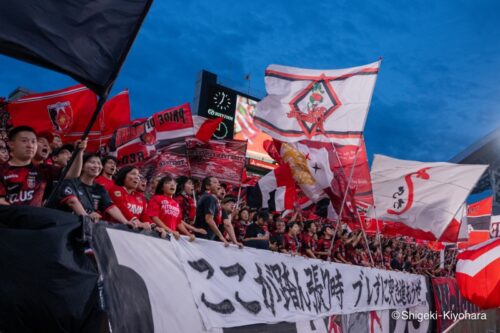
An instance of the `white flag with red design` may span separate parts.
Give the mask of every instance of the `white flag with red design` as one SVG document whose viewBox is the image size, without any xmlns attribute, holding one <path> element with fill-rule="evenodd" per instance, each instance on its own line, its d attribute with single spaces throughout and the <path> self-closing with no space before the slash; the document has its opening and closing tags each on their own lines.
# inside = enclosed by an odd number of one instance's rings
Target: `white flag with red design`
<svg viewBox="0 0 500 333">
<path fill-rule="evenodd" d="M 463 297 L 483 309 L 500 307 L 500 238 L 496 238 L 476 245 L 457 255 L 456 274 L 457 282 Z"/>
<path fill-rule="evenodd" d="M 343 144 L 358 145 L 363 131 L 372 95 L 380 65 L 380 61 L 366 65 L 344 69 L 330 70 L 314 70 L 274 65 L 270 65 L 265 71 L 265 80 L 267 95 L 257 106 L 253 122 L 263 131 L 275 138 L 287 142 L 294 142 L 302 140 L 327 141 L 332 141 Z"/>
<path fill-rule="evenodd" d="M 400 222 L 415 230 L 432 233 L 435 239 L 440 239 L 474 186 L 488 166 L 484 165 L 461 165 L 442 162 L 434 163 L 400 160 L 376 154 L 372 165 L 371 176 L 375 202 L 375 206 L 370 215 L 379 219 L 383 220 Z"/>
<path fill-rule="evenodd" d="M 274 206 L 276 211 L 282 211 L 286 209 L 293 209 L 296 195 L 295 183 L 290 168 L 287 164 L 282 164 L 261 178 L 258 182 L 262 197 L 262 208 L 269 208 L 269 201 L 271 197 L 270 193 L 275 191 L 274 200 Z"/>
</svg>

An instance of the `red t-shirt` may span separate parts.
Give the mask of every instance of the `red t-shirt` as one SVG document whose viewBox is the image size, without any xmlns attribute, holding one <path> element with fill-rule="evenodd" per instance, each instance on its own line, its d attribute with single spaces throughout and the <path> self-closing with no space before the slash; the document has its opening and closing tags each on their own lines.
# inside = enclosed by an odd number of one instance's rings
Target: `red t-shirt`
<svg viewBox="0 0 500 333">
<path fill-rule="evenodd" d="M 327 252 L 330 250 L 331 242 L 332 239 L 331 238 L 327 239 L 324 237 L 323 237 L 319 239 L 317 243 L 317 251 L 320 252 Z M 320 258 L 324 260 L 327 260 L 329 256 L 325 255 L 321 255 Z"/>
<path fill-rule="evenodd" d="M 155 195 L 150 199 L 147 211 L 148 217 L 157 217 L 168 227 L 173 230 L 177 230 L 177 225 L 182 222 L 182 214 L 178 202 L 172 198 L 162 195 Z"/>
<path fill-rule="evenodd" d="M 283 237 L 284 249 L 291 252 L 296 253 L 300 253 L 301 245 L 300 241 L 297 238 L 289 236 L 287 232 Z"/>
<path fill-rule="evenodd" d="M 110 197 L 114 203 L 120 210 L 127 220 L 131 220 L 133 217 L 138 218 L 142 222 L 150 222 L 150 219 L 146 212 L 147 207 L 147 203 L 145 199 L 142 194 L 135 192 L 130 194 L 124 187 L 115 185 L 108 191 L 110 196 Z"/>
<path fill-rule="evenodd" d="M 174 198 L 179 204 L 182 211 L 182 214 L 186 222 L 190 223 L 194 222 L 194 221 L 196 214 L 196 207 L 193 196 L 188 196 L 183 194 L 179 194 Z"/>
<path fill-rule="evenodd" d="M 95 179 L 95 183 L 102 185 L 106 190 L 109 193 L 107 194 L 111 194 L 111 190 L 115 185 L 113 181 L 101 175 Z"/>
<path fill-rule="evenodd" d="M 42 206 L 43 197 L 47 184 L 57 179 L 60 173 L 60 168 L 58 167 L 45 164 L 30 164 L 26 166 L 12 166 L 7 163 L 0 164 L 0 197 L 5 197 L 5 200 L 12 205 L 21 205 Z"/>
<path fill-rule="evenodd" d="M 316 241 L 313 236 L 309 235 L 309 233 L 302 233 L 301 238 L 302 247 L 301 249 L 303 254 L 306 254 L 306 250 L 309 249 L 313 251 L 313 254 L 316 250 L 317 246 Z"/>
</svg>

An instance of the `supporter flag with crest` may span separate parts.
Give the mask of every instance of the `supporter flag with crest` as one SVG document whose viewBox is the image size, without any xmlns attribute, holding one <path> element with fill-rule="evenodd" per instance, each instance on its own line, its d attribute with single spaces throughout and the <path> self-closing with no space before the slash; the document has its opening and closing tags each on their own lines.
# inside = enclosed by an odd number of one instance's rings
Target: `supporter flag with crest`
<svg viewBox="0 0 500 333">
<path fill-rule="evenodd" d="M 81 119 L 92 114 L 97 104 L 97 96 L 89 89 L 82 84 L 55 91 L 36 94 L 31 94 L 12 102 L 8 103 L 7 108 L 14 126 L 26 125 L 34 128 L 36 132 L 50 132 L 63 136 L 71 133 L 75 127 L 78 127 Z"/>
<path fill-rule="evenodd" d="M 343 144 L 351 144 L 358 145 L 363 131 L 380 64 L 380 60 L 367 65 L 345 69 L 331 70 L 314 70 L 274 65 L 270 65 L 265 72 L 265 80 L 267 95 L 257 106 L 254 122 L 258 127 L 274 138 L 287 142 L 294 142 L 302 140 L 327 141 L 332 141 Z"/>
</svg>

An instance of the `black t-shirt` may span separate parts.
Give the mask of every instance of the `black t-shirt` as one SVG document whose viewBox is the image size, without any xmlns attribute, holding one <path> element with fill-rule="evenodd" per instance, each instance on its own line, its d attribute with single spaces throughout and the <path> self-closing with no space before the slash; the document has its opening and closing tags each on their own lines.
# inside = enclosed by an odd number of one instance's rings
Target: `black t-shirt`
<svg viewBox="0 0 500 333">
<path fill-rule="evenodd" d="M 264 229 L 255 222 L 254 222 L 248 226 L 246 230 L 245 238 L 261 237 L 265 236 L 266 233 L 265 233 Z"/>
<path fill-rule="evenodd" d="M 209 239 L 214 239 L 215 236 L 205 220 L 205 214 L 211 214 L 214 218 L 214 222 L 215 220 L 219 209 L 217 200 L 212 194 L 208 193 L 204 193 L 199 200 L 196 209 L 196 216 L 194 226 L 197 228 L 201 228 L 207 230 L 207 235 L 199 235 L 199 237 Z"/>
<path fill-rule="evenodd" d="M 66 211 L 71 211 L 73 210 L 64 203 L 72 197 L 78 198 L 83 207 L 88 214 L 95 212 L 103 213 L 108 209 L 114 205 L 107 192 L 103 186 L 96 183 L 92 185 L 88 185 L 82 182 L 78 177 L 74 179 L 67 179 L 63 181 L 57 195 L 57 208 Z"/>
</svg>

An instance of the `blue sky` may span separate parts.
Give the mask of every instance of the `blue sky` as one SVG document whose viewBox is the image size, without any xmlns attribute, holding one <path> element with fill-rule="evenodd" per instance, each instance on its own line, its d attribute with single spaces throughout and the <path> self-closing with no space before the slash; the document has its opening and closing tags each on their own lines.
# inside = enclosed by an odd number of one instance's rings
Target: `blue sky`
<svg viewBox="0 0 500 333">
<path fill-rule="evenodd" d="M 127 87 L 130 91 L 133 117 L 142 117 L 171 106 L 192 101 L 197 73 L 204 68 L 215 73 L 225 85 L 248 92 L 248 82 L 243 78 L 250 73 L 250 94 L 262 97 L 265 91 L 263 77 L 266 66 L 272 63 L 307 68 L 330 69 L 357 66 L 383 58 L 365 130 L 368 154 L 380 153 L 398 158 L 426 161 L 446 161 L 478 139 L 500 126 L 500 26 L 500 1 L 326 1 L 318 2 L 292 1 L 176 1 L 156 0 L 130 53 L 114 88 L 115 93 Z M 60 89 L 75 83 L 71 78 L 0 56 L 0 95 L 6 96 L 18 85 L 39 92 Z"/>
</svg>

